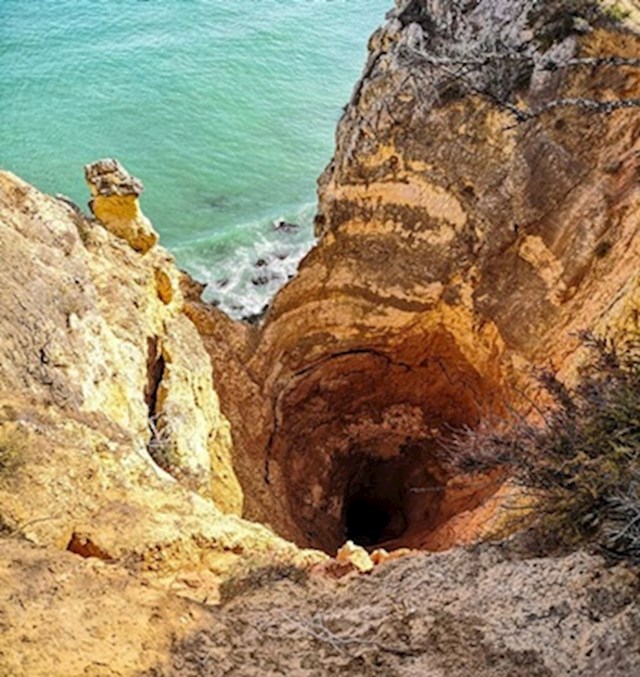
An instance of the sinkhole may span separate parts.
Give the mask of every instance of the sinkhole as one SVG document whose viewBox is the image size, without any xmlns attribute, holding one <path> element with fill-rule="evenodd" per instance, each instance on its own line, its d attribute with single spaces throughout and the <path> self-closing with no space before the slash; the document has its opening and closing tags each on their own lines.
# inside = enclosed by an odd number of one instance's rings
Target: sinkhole
<svg viewBox="0 0 640 677">
<path fill-rule="evenodd" d="M 303 546 L 318 548 L 332 554 L 348 539 L 369 549 L 407 547 L 439 550 L 453 544 L 465 522 L 460 515 L 477 509 L 497 488 L 496 483 L 476 478 L 454 477 L 443 460 L 442 439 L 458 427 L 478 425 L 484 406 L 492 403 L 492 385 L 465 360 L 450 337 L 432 337 L 418 350 L 400 360 L 369 349 L 333 356 L 292 381 L 279 397 L 277 414 L 278 424 L 270 449 L 270 459 L 277 464 L 283 481 L 290 519 L 296 526 L 286 535 Z"/>
<path fill-rule="evenodd" d="M 397 482 L 397 478 L 387 476 L 392 470 L 390 461 L 378 461 L 366 466 L 362 470 L 351 482 L 344 500 L 344 528 L 346 538 L 364 546 L 372 546 L 382 542 L 399 538 L 407 529 L 407 519 L 404 504 L 404 486 Z"/>
<path fill-rule="evenodd" d="M 349 540 L 370 549 L 381 547 L 394 548 L 412 544 L 416 545 L 422 536 L 437 526 L 447 494 L 447 472 L 437 460 L 433 440 L 420 440 L 401 446 L 393 457 L 379 457 L 369 449 L 352 450 L 346 457 L 334 459 L 335 469 L 330 485 L 336 492 L 332 501 L 342 506 L 340 517 L 332 535 L 336 544 Z"/>
</svg>

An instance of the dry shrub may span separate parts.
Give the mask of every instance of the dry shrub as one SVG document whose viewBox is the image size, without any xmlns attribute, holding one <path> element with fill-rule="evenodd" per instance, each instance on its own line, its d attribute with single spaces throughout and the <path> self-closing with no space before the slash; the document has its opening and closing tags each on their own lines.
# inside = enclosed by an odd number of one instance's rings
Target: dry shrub
<svg viewBox="0 0 640 677">
<path fill-rule="evenodd" d="M 572 35 L 585 32 L 587 25 L 597 27 L 615 24 L 624 18 L 624 14 L 611 8 L 606 7 L 600 0 L 539 0 L 533 2 L 528 17 L 528 21 L 536 36 L 536 40 L 544 50 Z"/>
<path fill-rule="evenodd" d="M 531 520 L 529 533 L 537 550 L 548 552 L 594 542 L 611 556 L 640 562 L 640 337 L 629 338 L 617 345 L 584 333 L 581 341 L 590 349 L 591 359 L 581 371 L 579 383 L 575 388 L 567 388 L 549 371 L 538 375 L 541 384 L 551 397 L 555 405 L 539 413 L 543 423 L 535 424 L 528 419 L 514 417 L 497 425 L 485 424 L 476 429 L 459 432 L 448 447 L 448 459 L 460 472 L 476 472 L 501 467 L 507 469 L 520 484 L 531 489 L 539 499 Z"/>
<path fill-rule="evenodd" d="M 0 477 L 5 478 L 12 477 L 23 462 L 25 448 L 24 441 L 20 435 L 15 431 L 0 428 Z"/>
</svg>

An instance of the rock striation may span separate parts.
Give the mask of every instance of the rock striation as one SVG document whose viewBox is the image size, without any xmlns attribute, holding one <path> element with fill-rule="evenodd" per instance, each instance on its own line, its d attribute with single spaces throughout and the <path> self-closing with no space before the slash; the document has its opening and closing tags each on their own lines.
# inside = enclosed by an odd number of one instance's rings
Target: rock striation
<svg viewBox="0 0 640 677">
<path fill-rule="evenodd" d="M 527 404 L 536 394 L 531 369 L 549 365 L 564 378 L 570 378 L 581 358 L 577 332 L 588 329 L 612 336 L 637 327 L 638 303 L 640 114 L 637 107 L 611 107 L 640 97 L 639 38 L 633 31 L 614 23 L 593 4 L 482 1 L 469 3 L 399 1 L 385 25 L 371 37 L 366 69 L 338 126 L 335 156 L 319 181 L 318 244 L 302 262 L 298 274 L 275 299 L 259 331 L 237 332 L 233 352 L 241 357 L 230 386 L 221 391 L 223 406 L 231 421 L 248 517 L 268 521 L 281 533 L 297 542 L 334 551 L 347 537 L 365 545 L 394 544 L 441 549 L 495 529 L 496 507 L 512 492 L 502 477 L 452 478 L 437 454 L 449 431 Z M 204 335 L 221 336 L 214 317 L 196 298 L 189 298 L 186 310 Z M 215 372 L 222 373 L 220 349 L 207 342 Z"/>
<path fill-rule="evenodd" d="M 452 431 L 536 402 L 532 369 L 544 365 L 570 381 L 582 359 L 576 332 L 587 329 L 615 337 L 638 328 L 640 301 L 640 114 L 630 102 L 640 99 L 639 37 L 588 2 L 400 0 L 370 41 L 368 63 L 338 126 L 335 156 L 319 181 L 318 242 L 258 325 L 236 322 L 201 300 L 202 286 L 178 270 L 137 203 L 143 186 L 114 159 L 86 166 L 93 218 L 67 200 L 44 195 L 9 172 L 0 172 L 0 632 L 0 674 L 51 674 L 51 664 L 64 666 L 64 674 L 264 674 L 289 668 L 316 675 L 318 654 L 328 661 L 327 671 L 374 674 L 496 674 L 630 674 L 638 669 L 636 573 L 581 552 L 564 559 L 524 560 L 508 545 L 417 555 L 413 549 L 444 550 L 497 533 L 508 518 L 505 506 L 519 500 L 518 490 L 502 472 L 460 478 L 452 473 L 440 451 Z"/>
</svg>

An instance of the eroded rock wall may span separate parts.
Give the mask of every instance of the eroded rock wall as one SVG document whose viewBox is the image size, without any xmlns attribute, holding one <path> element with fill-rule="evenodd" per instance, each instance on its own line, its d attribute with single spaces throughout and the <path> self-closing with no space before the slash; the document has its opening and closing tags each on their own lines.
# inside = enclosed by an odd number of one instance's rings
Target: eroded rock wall
<svg viewBox="0 0 640 677">
<path fill-rule="evenodd" d="M 0 331 L 2 336 L 0 374 L 3 390 L 44 402 L 60 410 L 95 415 L 123 428 L 138 442 L 140 454 L 151 454 L 167 471 L 190 478 L 195 487 L 207 496 L 214 496 L 222 510 L 241 512 L 242 494 L 232 468 L 228 424 L 221 412 L 212 381 L 210 360 L 193 325 L 182 314 L 182 298 L 179 288 L 179 275 L 172 258 L 159 247 L 142 256 L 124 242 L 109 235 L 99 221 L 89 222 L 65 202 L 44 196 L 15 177 L 4 173 L 1 178 L 2 202 L 2 309 Z"/>
<path fill-rule="evenodd" d="M 214 388 L 210 357 L 194 325 L 185 315 L 179 272 L 167 251 L 155 246 L 142 253 L 127 240 L 126 219 L 115 204 L 108 207 L 111 216 L 119 214 L 121 231 L 112 235 L 99 220 L 87 218 L 66 201 L 47 196 L 4 171 L 0 175 L 0 533 L 27 537 L 36 544 L 125 565 L 187 596 L 215 601 L 219 583 L 239 567 L 297 561 L 303 554 L 262 526 L 241 521 L 243 496 L 233 465 L 231 431 Z M 132 211 L 139 227 L 139 206 Z"/>
<path fill-rule="evenodd" d="M 632 107 L 595 115 L 574 104 L 536 112 L 560 98 L 619 101 L 639 97 L 638 69 L 630 65 L 566 62 L 605 56 L 638 57 L 638 37 L 594 19 L 594 14 L 529 15 L 533 2 L 401 2 L 387 25 L 371 39 L 368 65 L 339 126 L 335 158 L 320 181 L 319 244 L 306 258 L 296 279 L 277 296 L 262 328 L 242 326 L 202 302 L 198 285 L 178 272 L 137 204 L 142 185 L 111 160 L 89 170 L 96 219 L 86 217 L 68 201 L 43 195 L 9 173 L 0 173 L 0 533 L 2 537 L 0 673 L 31 674 L 55 664 L 80 673 L 160 671 L 172 641 L 178 673 L 215 674 L 220 664 L 272 669 L 280 641 L 312 644 L 303 664 L 315 666 L 318 640 L 340 655 L 337 665 L 360 669 L 364 657 L 345 657 L 343 647 L 358 645 L 339 614 L 328 631 L 321 616 L 334 589 L 320 576 L 308 613 L 294 600 L 287 618 L 272 615 L 291 603 L 291 583 L 265 607 L 265 619 L 254 608 L 218 626 L 206 606 L 221 600 L 220 584 L 229 579 L 246 595 L 278 578 L 305 579 L 299 567 L 327 561 L 232 513 L 241 512 L 301 544 L 333 550 L 349 536 L 365 544 L 444 549 L 479 537 L 495 526 L 502 500 L 514 494 L 503 476 L 453 478 L 439 459 L 438 445 L 448 431 L 517 405 L 532 366 L 549 364 L 569 379 L 580 357 L 574 331 L 587 328 L 616 335 L 638 325 L 639 118 Z M 375 583 L 384 622 L 363 626 L 362 645 L 379 668 L 390 655 L 455 672 L 463 656 L 483 670 L 500 658 L 504 675 L 534 662 L 541 675 L 579 664 L 585 674 L 637 666 L 635 576 L 623 567 L 604 571 L 601 561 L 578 553 L 569 559 L 522 562 L 507 551 L 482 549 L 393 563 L 342 591 L 355 597 Z M 404 631 L 417 618 L 404 604 L 417 590 L 439 590 L 447 582 L 449 610 L 419 619 L 415 639 Z M 531 626 L 532 608 L 543 624 L 523 644 L 510 619 L 519 615 Z M 562 592 L 588 590 L 573 607 L 570 594 L 558 607 L 554 585 Z M 471 598 L 488 612 L 470 620 L 463 614 Z M 531 582 L 532 595 L 512 597 L 522 580 Z M 234 644 L 238 618 L 251 637 Z M 478 637 L 489 638 L 486 651 L 473 653 Z M 80 632 L 58 636 L 70 623 L 83 625 Z M 540 651 L 538 630 L 552 638 Z M 400 618 L 402 634 L 386 632 Z M 429 635 L 428 653 L 417 640 Z M 347 546 L 368 564 L 364 551 Z M 197 633 L 205 623 L 216 632 Z"/>
<path fill-rule="evenodd" d="M 594 102 L 617 102 L 639 98 L 638 36 L 602 16 L 593 3 L 482 0 L 471 4 L 412 0 L 398 3 L 385 26 L 371 38 L 366 68 L 338 127 L 335 157 L 320 180 L 319 243 L 303 262 L 298 276 L 277 296 L 261 329 L 234 322 L 201 301 L 199 286 L 175 268 L 137 202 L 143 186 L 113 159 L 86 168 L 95 219 L 88 219 L 66 200 L 48 198 L 10 174 L 1 175 L 2 251 L 1 376 L 7 426 L 18 429 L 46 403 L 47 421 L 88 420 L 99 435 L 124 435 L 136 465 L 214 502 L 218 508 L 267 523 L 296 542 L 332 550 L 347 538 L 440 548 L 477 535 L 489 512 L 486 501 L 501 494 L 503 477 L 489 476 L 466 482 L 450 476 L 438 457 L 439 445 L 448 432 L 514 406 L 531 385 L 530 367 L 545 364 L 569 378 L 580 358 L 576 331 L 586 329 L 615 334 L 636 326 L 638 305 L 638 107 L 594 109 Z M 16 503 L 6 515 L 16 525 L 36 519 L 32 507 Z M 52 540 L 64 541 L 73 530 L 68 520 Z M 48 518 L 37 527 L 46 533 Z"/>
<path fill-rule="evenodd" d="M 321 240 L 301 264 L 298 276 L 276 297 L 258 338 L 252 337 L 244 368 L 262 398 L 241 431 L 232 415 L 239 452 L 254 460 L 242 481 L 252 487 L 248 515 L 267 520 L 292 539 L 332 549 L 346 534 L 351 493 L 366 511 L 381 513 L 383 539 L 402 531 L 385 512 L 387 503 L 399 502 L 408 543 L 439 548 L 478 535 L 478 524 L 488 525 L 484 502 L 501 487 L 502 479 L 482 478 L 468 486 L 448 476 L 437 461 L 437 445 L 451 428 L 475 425 L 482 416 L 497 414 L 534 396 L 531 367 L 545 365 L 568 377 L 581 357 L 576 332 L 587 329 L 613 334 L 637 326 L 640 116 L 637 107 L 595 112 L 575 101 L 618 101 L 640 97 L 640 72 L 634 63 L 611 65 L 605 57 L 638 58 L 640 43 L 636 34 L 613 24 L 590 3 L 458 2 L 403 1 L 370 42 L 368 64 L 338 127 L 335 156 L 320 181 L 317 234 Z M 384 475 L 396 487 L 378 503 L 370 497 Z"/>
</svg>

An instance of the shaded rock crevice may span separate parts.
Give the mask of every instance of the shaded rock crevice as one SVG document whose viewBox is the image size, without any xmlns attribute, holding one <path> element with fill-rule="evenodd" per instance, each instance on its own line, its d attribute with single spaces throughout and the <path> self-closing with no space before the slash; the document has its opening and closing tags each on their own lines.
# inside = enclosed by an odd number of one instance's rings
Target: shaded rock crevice
<svg viewBox="0 0 640 677">
<path fill-rule="evenodd" d="M 349 536 L 368 546 L 380 545 L 390 541 L 401 543 L 404 535 L 409 532 L 422 541 L 438 526 L 450 497 L 446 485 L 450 478 L 440 461 L 443 440 L 457 427 L 476 425 L 484 411 L 494 399 L 495 384 L 483 379 L 460 354 L 450 337 L 445 334 L 433 342 L 427 358 L 415 354 L 412 362 L 392 357 L 374 349 L 356 349 L 332 355 L 295 374 L 277 397 L 275 425 L 267 451 L 267 469 L 281 479 L 299 542 L 334 552 Z M 369 512 L 369 526 L 365 516 Z"/>
<path fill-rule="evenodd" d="M 155 414 L 158 396 L 158 390 L 164 374 L 165 366 L 165 360 L 159 347 L 160 343 L 159 337 L 154 335 L 147 337 L 147 383 L 145 389 L 145 398 L 149 411 L 150 418 Z"/>
</svg>

